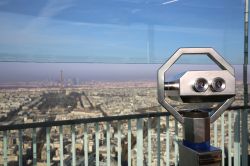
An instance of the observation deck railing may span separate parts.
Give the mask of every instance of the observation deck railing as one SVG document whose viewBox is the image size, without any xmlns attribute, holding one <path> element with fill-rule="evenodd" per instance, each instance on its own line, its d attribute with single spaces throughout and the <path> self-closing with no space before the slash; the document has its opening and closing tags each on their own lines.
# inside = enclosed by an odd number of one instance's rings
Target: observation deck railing
<svg viewBox="0 0 250 166">
<path fill-rule="evenodd" d="M 182 139 L 182 128 L 180 124 L 170 116 L 168 112 L 151 112 L 149 113 L 115 116 L 71 120 L 51 121 L 22 124 L 16 124 L 5 126 L 0 126 L 0 141 L 2 141 L 1 161 L 4 166 L 12 165 L 10 157 L 10 143 L 16 145 L 16 150 L 14 150 L 16 157 L 16 165 L 22 166 L 25 165 L 49 165 L 53 164 L 58 165 L 70 165 L 74 166 L 83 165 L 129 165 L 127 166 L 135 165 L 139 166 L 146 165 L 168 165 L 178 165 L 178 141 Z M 234 110 L 230 111 L 226 111 L 215 123 L 211 125 L 211 144 L 221 148 L 224 159 L 222 165 L 240 165 L 241 160 L 240 141 L 240 110 Z M 17 136 L 16 141 L 12 141 L 10 138 L 14 138 Z"/>
</svg>

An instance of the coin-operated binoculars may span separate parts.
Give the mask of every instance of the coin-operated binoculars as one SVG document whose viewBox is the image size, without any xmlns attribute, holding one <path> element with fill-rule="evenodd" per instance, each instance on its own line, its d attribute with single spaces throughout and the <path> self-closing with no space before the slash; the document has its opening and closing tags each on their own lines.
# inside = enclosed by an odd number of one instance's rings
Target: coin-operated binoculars
<svg viewBox="0 0 250 166">
<path fill-rule="evenodd" d="M 183 125 L 183 141 L 179 142 L 179 166 L 197 166 L 206 165 L 220 166 L 222 161 L 222 153 L 220 149 L 215 147 L 210 146 L 210 123 L 212 123 L 231 105 L 234 100 L 235 92 L 235 85 L 234 68 L 228 63 L 212 48 L 180 48 L 162 65 L 158 71 L 158 102 L 168 111 L 173 115 L 175 119 Z M 165 82 L 165 72 L 184 54 L 192 55 L 195 56 L 206 55 L 214 62 L 218 65 L 221 70 L 211 71 L 212 70 L 196 71 L 187 71 L 176 80 L 169 82 Z M 179 98 L 184 103 L 194 103 L 220 102 L 217 108 L 212 108 L 204 110 L 199 109 L 191 110 L 185 110 L 181 115 L 178 109 L 172 106 L 166 99 L 167 95 L 169 97 Z"/>
</svg>

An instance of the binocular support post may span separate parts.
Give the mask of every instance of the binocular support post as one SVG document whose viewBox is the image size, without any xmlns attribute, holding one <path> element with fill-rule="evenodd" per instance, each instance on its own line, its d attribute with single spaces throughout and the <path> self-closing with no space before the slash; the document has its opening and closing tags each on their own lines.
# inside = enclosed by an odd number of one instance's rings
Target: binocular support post
<svg viewBox="0 0 250 166">
<path fill-rule="evenodd" d="M 184 120 L 183 129 L 183 141 L 179 142 L 179 156 L 180 158 L 179 165 L 182 166 L 190 165 L 195 166 L 209 165 L 216 166 L 220 166 L 222 161 L 222 152 L 221 150 L 210 145 L 210 118 L 208 112 L 206 112 L 199 110 L 194 110 L 186 112 L 183 115 Z"/>
</svg>

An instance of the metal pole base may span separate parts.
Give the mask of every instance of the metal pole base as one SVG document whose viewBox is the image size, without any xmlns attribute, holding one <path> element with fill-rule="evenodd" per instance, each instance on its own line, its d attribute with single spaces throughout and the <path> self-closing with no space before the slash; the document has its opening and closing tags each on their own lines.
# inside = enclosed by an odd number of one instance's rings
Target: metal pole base
<svg viewBox="0 0 250 166">
<path fill-rule="evenodd" d="M 210 147 L 208 150 L 204 151 L 199 151 L 189 148 L 188 147 L 183 145 L 182 141 L 181 141 L 177 144 L 179 144 L 179 166 L 221 166 L 222 160 L 222 150 L 215 147 L 210 146 Z"/>
</svg>

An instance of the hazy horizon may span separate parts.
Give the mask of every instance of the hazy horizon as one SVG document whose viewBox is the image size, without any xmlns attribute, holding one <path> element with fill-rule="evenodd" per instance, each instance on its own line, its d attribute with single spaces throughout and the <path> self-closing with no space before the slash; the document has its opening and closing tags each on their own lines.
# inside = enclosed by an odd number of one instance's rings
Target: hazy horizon
<svg viewBox="0 0 250 166">
<path fill-rule="evenodd" d="M 52 81 L 60 81 L 60 71 L 63 70 L 64 80 L 72 79 L 76 79 L 82 82 L 97 81 L 111 82 L 114 81 L 131 81 L 156 80 L 157 74 L 157 69 L 163 64 L 107 64 L 85 63 L 32 63 L 10 62 L 0 62 L 0 84 L 14 84 L 19 82 Z M 178 64 L 173 66 L 169 72 L 168 77 L 170 80 L 174 78 L 172 77 L 177 74 L 191 69 L 194 70 L 211 70 L 216 69 L 216 65 L 204 65 Z M 242 81 L 243 76 L 242 73 L 242 65 L 233 65 L 235 69 L 236 81 Z M 250 73 L 250 65 L 248 65 L 248 73 Z M 248 83 L 250 79 L 248 76 Z"/>
</svg>

